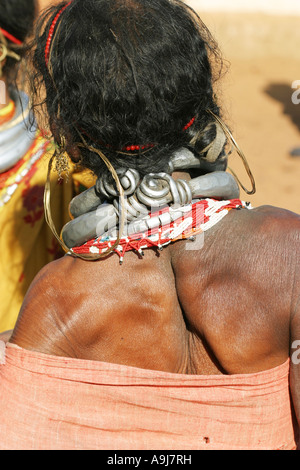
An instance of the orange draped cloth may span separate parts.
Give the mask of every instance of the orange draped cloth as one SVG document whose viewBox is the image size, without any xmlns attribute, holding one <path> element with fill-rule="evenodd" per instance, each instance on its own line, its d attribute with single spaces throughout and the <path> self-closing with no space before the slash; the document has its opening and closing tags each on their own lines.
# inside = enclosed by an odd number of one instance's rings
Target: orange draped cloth
<svg viewBox="0 0 300 470">
<path fill-rule="evenodd" d="M 2 364 L 0 368 L 0 450 L 227 450 L 291 450 L 296 448 L 289 392 L 289 361 L 276 368 L 259 373 L 238 375 L 187 375 L 161 372 L 102 362 L 52 356 L 26 350 L 10 344 L 5 348 L 2 342 Z"/>
</svg>

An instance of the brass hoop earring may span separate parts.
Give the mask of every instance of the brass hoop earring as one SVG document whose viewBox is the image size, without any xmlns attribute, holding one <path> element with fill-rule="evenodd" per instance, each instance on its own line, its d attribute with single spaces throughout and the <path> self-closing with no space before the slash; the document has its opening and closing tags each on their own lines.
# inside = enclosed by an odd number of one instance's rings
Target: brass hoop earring
<svg viewBox="0 0 300 470">
<path fill-rule="evenodd" d="M 115 169 L 106 156 L 99 150 L 93 147 L 87 145 L 82 136 L 84 143 L 79 143 L 77 147 L 82 147 L 92 152 L 97 154 L 103 161 L 110 172 L 116 184 L 119 193 L 120 203 L 120 208 L 119 208 L 121 215 L 119 218 L 120 221 L 119 226 L 117 238 L 114 244 L 106 252 L 99 256 L 99 258 L 103 258 L 112 252 L 119 244 L 122 235 L 124 230 L 126 217 L 125 201 L 124 190 L 117 173 Z"/>
<path fill-rule="evenodd" d="M 241 187 L 248 195 L 252 195 L 256 193 L 256 187 L 255 180 L 247 160 L 243 152 L 235 140 L 227 125 L 223 122 L 221 118 L 214 114 L 211 110 L 207 110 L 221 126 L 225 134 L 231 142 L 237 153 L 240 157 L 244 165 L 246 171 L 250 180 L 252 186 L 252 190 L 247 190 L 241 182 L 234 171 L 230 168 L 228 168 L 235 178 Z M 232 149 L 229 153 L 232 153 Z"/>
<path fill-rule="evenodd" d="M 44 205 L 45 219 L 53 234 L 65 253 L 69 253 L 70 249 L 66 246 L 62 238 L 58 234 L 55 227 L 52 217 L 51 210 L 51 181 L 50 177 L 53 164 L 55 157 L 55 152 L 50 159 L 48 166 L 47 178 L 46 180 L 44 194 Z M 96 255 L 88 256 L 76 254 L 72 255 L 84 260 L 88 260 L 90 261 L 96 259 L 95 256 Z"/>
<path fill-rule="evenodd" d="M 53 222 L 51 211 L 51 181 L 50 177 L 53 164 L 54 160 L 56 157 L 56 153 L 54 153 L 50 159 L 48 166 L 47 177 L 45 185 L 44 194 L 44 205 L 45 219 L 53 234 L 65 252 L 69 252 L 69 249 L 64 243 L 57 233 L 56 229 Z"/>
</svg>

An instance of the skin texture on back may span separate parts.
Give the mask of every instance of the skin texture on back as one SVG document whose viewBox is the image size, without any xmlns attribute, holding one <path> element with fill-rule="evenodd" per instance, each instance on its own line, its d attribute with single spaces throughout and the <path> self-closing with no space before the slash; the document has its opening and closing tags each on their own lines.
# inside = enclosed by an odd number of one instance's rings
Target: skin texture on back
<svg viewBox="0 0 300 470">
<path fill-rule="evenodd" d="M 155 250 L 146 250 L 143 260 L 130 251 L 126 254 L 123 265 L 119 266 L 117 255 L 113 254 L 104 260 L 89 262 L 67 256 L 48 265 L 37 277 L 27 295 L 11 341 L 19 346 L 48 354 L 111 362 L 149 369 L 188 374 L 232 374 L 251 373 L 276 367 L 288 359 L 290 350 L 290 324 L 299 296 L 299 249 L 300 217 L 284 210 L 267 207 L 250 210 L 232 211 L 220 222 L 205 234 L 203 248 L 192 250 L 189 241 L 179 241 L 166 247 L 159 256 Z"/>
</svg>

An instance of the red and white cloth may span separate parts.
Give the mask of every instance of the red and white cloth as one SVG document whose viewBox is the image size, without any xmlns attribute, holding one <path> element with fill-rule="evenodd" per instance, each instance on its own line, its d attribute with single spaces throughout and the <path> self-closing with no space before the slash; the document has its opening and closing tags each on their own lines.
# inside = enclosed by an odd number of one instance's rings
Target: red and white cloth
<svg viewBox="0 0 300 470">
<path fill-rule="evenodd" d="M 238 199 L 221 201 L 207 198 L 179 208 L 173 208 L 168 206 L 158 211 L 149 214 L 149 218 L 154 218 L 166 212 L 182 210 L 184 215 L 175 221 L 165 226 L 161 225 L 155 228 L 150 229 L 146 232 L 121 237 L 118 246 L 113 250 L 119 255 L 121 262 L 126 252 L 134 250 L 140 253 L 146 248 L 153 247 L 161 248 L 174 241 L 181 239 L 187 239 L 201 233 L 206 231 L 215 225 L 233 209 L 249 208 L 248 204 Z M 87 241 L 87 242 L 81 246 L 72 248 L 69 254 L 89 255 L 102 254 L 112 247 L 117 238 L 103 237 L 104 236 Z"/>
</svg>

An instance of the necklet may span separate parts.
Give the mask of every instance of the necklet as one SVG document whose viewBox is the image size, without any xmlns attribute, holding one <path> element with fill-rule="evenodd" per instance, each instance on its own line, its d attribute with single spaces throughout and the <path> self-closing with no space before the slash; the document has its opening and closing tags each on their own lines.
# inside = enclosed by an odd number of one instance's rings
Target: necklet
<svg viewBox="0 0 300 470">
<path fill-rule="evenodd" d="M 207 198 L 195 201 L 185 206 L 177 207 L 168 206 L 147 216 L 151 219 L 159 218 L 161 224 L 144 232 L 123 235 L 120 239 L 119 245 L 113 251 L 119 255 L 121 265 L 123 262 L 126 251 L 135 251 L 141 256 L 143 256 L 143 250 L 152 247 L 162 250 L 164 246 L 181 239 L 187 239 L 194 241 L 196 235 L 206 231 L 215 225 L 233 209 L 250 208 L 249 204 L 237 199 L 222 201 Z M 79 247 L 75 247 L 70 250 L 68 254 L 92 255 L 105 253 L 114 243 L 117 237 L 112 232 L 95 239 L 90 240 Z M 162 222 L 166 219 L 166 214 L 173 212 L 179 212 L 184 215 L 169 223 L 165 224 Z M 174 215 L 168 219 L 169 220 L 174 219 Z"/>
</svg>

